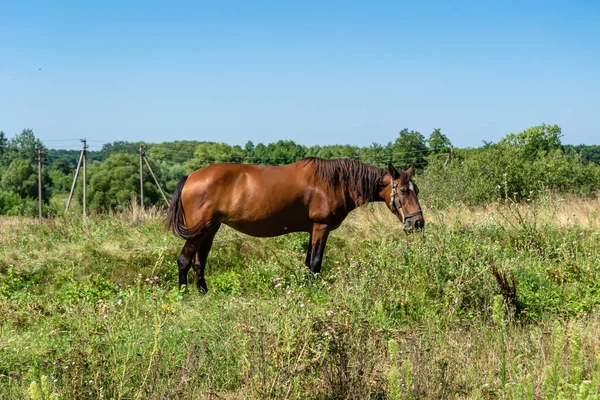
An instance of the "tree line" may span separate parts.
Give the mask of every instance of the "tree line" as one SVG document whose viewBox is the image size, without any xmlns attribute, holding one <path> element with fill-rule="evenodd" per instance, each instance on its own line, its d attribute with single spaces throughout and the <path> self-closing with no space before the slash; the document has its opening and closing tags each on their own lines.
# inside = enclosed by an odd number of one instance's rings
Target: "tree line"
<svg viewBox="0 0 600 400">
<path fill-rule="evenodd" d="M 451 140 L 437 128 L 426 137 L 418 131 L 404 129 L 391 141 L 384 145 L 376 143 L 366 146 L 343 145 L 305 146 L 290 140 L 282 140 L 267 144 L 248 142 L 243 146 L 217 142 L 187 141 L 152 143 L 118 141 L 106 144 L 98 151 L 88 151 L 88 207 L 92 213 L 123 209 L 135 197 L 139 197 L 139 150 L 142 145 L 149 161 L 164 189 L 170 192 L 182 176 L 204 166 L 222 162 L 276 165 L 291 163 L 305 157 L 340 158 L 355 159 L 384 167 L 390 160 L 403 169 L 412 164 L 416 166 L 423 197 L 442 206 L 457 201 L 472 205 L 482 204 L 508 196 L 518 200 L 532 197 L 547 191 L 570 193 L 581 195 L 594 195 L 600 189 L 600 145 L 563 146 L 561 128 L 555 125 L 540 125 L 515 133 L 508 134 L 497 143 L 485 142 L 478 148 L 453 149 Z M 78 150 L 48 149 L 28 128 L 10 139 L 0 130 L 0 214 L 19 215 L 34 215 L 37 211 L 37 148 L 41 149 L 42 165 L 43 197 L 47 214 L 60 214 L 71 184 L 79 154 Z M 144 170 L 144 205 L 160 204 L 160 192 L 151 179 L 148 171 Z M 81 184 L 77 184 L 75 200 L 82 202 Z"/>
</svg>

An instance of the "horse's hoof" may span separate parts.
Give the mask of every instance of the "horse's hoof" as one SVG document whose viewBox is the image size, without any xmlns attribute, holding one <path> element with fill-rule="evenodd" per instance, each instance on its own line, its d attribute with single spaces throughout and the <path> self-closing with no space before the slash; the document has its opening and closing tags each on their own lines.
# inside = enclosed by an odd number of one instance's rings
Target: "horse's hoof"
<svg viewBox="0 0 600 400">
<path fill-rule="evenodd" d="M 197 284 L 197 288 L 199 293 L 201 294 L 205 294 L 209 291 L 208 290 L 206 283 L 204 279 L 201 279 Z"/>
</svg>

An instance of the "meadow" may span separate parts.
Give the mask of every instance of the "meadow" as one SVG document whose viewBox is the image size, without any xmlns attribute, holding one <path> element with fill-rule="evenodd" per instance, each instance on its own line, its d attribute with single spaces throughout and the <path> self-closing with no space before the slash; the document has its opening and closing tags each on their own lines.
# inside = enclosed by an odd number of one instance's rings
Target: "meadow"
<svg viewBox="0 0 600 400">
<path fill-rule="evenodd" d="M 458 203 L 443 209 L 422 203 L 427 223 L 424 232 L 408 236 L 384 205 L 366 206 L 354 212 L 330 238 L 321 275 L 312 278 L 302 266 L 308 235 L 293 234 L 271 239 L 249 238 L 225 227 L 219 232 L 207 263 L 207 295 L 199 295 L 192 283 L 186 293 L 178 291 L 176 257 L 183 243 L 164 229 L 162 211 L 131 208 L 126 212 L 82 218 L 72 215 L 47 220 L 41 225 L 21 217 L 0 217 L 0 399 L 539 399 L 600 399 L 600 230 L 597 212 L 600 200 L 546 196 L 517 203 L 509 200 L 473 209 Z"/>
</svg>

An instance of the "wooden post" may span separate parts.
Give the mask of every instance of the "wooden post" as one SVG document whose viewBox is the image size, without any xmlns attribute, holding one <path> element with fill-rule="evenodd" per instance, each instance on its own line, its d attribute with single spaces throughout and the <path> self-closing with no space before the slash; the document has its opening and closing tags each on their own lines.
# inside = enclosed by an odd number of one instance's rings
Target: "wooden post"
<svg viewBox="0 0 600 400">
<path fill-rule="evenodd" d="M 38 147 L 37 151 L 38 171 L 38 205 L 39 223 L 42 224 L 42 175 L 41 154 L 41 147 Z"/>
<path fill-rule="evenodd" d="M 140 203 L 141 209 L 143 212 L 144 208 L 144 204 L 143 183 L 143 146 L 144 145 L 140 144 L 139 149 L 139 162 L 140 166 L 139 167 L 140 187 Z"/>
<path fill-rule="evenodd" d="M 449 153 L 447 154 L 447 158 L 444 164 L 444 167 L 450 163 L 451 163 L 453 156 L 453 147 L 450 147 Z"/>
<path fill-rule="evenodd" d="M 72 185 L 65 209 L 65 213 L 66 213 L 69 207 L 74 191 L 79 170 L 82 162 L 83 156 L 83 150 L 80 154 L 73 180 Z"/>
<path fill-rule="evenodd" d="M 150 172 L 150 173 L 154 180 L 161 193 L 164 200 L 168 207 L 170 204 L 170 203 L 167 198 L 158 181 L 146 157 L 145 156 L 143 157 Z"/>
<path fill-rule="evenodd" d="M 87 199 L 86 177 L 87 151 L 86 139 L 82 139 L 83 144 L 83 148 L 82 152 L 83 158 L 83 202 L 82 200 L 83 206 L 83 216 L 86 217 L 87 213 L 87 203 L 86 205 Z"/>
</svg>

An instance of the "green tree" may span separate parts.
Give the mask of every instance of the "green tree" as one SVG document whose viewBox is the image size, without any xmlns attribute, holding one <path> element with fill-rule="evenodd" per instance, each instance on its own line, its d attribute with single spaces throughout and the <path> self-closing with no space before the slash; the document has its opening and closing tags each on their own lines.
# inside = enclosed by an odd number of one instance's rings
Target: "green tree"
<svg viewBox="0 0 600 400">
<path fill-rule="evenodd" d="M 2 189 L 16 193 L 23 198 L 28 197 L 37 198 L 38 192 L 38 183 L 37 172 L 30 161 L 26 159 L 17 158 L 17 159 L 12 160 L 2 177 Z"/>
<path fill-rule="evenodd" d="M 139 149 L 140 145 L 146 145 L 142 142 L 134 142 L 120 141 L 116 141 L 112 143 L 107 143 L 103 145 L 101 150 L 102 156 L 105 159 L 114 153 L 135 154 L 139 154 Z"/>
<path fill-rule="evenodd" d="M 38 196 L 37 148 L 41 149 L 42 161 L 42 165 L 46 164 L 47 156 L 47 150 L 39 140 L 35 136 L 31 129 L 25 129 L 20 133 L 8 141 L 3 133 L 0 136 L 0 146 L 1 150 L 0 165 L 3 169 L 0 169 L 0 185 L 4 191 L 10 192 L 20 197 L 22 201 L 18 207 L 11 207 L 9 213 L 17 215 L 17 214 L 30 215 L 32 209 L 30 206 Z M 46 168 L 44 168 L 42 174 L 42 199 L 46 202 L 50 195 L 50 180 Z M 31 197 L 31 201 L 25 199 Z"/>
<path fill-rule="evenodd" d="M 451 152 L 452 144 L 446 135 L 443 134 L 439 128 L 436 128 L 430 135 L 427 141 L 427 144 L 429 148 L 429 153 L 427 157 L 427 163 L 428 167 L 433 164 L 437 164 L 442 163 L 442 165 L 448 161 L 449 153 Z"/>
<path fill-rule="evenodd" d="M 576 146 L 570 145 L 563 145 L 563 148 L 567 154 L 573 155 L 577 155 L 583 164 L 593 163 L 599 165 L 600 165 L 600 145 L 585 145 L 581 144 Z"/>
<path fill-rule="evenodd" d="M 67 158 L 59 158 L 54 162 L 49 170 L 48 174 L 52 182 L 52 187 L 54 191 L 60 192 L 64 192 L 69 191 L 72 180 L 73 165 L 71 163 Z"/>
<path fill-rule="evenodd" d="M 248 141 L 244 146 L 244 161 L 247 162 L 251 162 L 253 161 L 251 160 L 255 158 L 255 147 L 253 142 L 252 141 Z"/>
<path fill-rule="evenodd" d="M 268 148 L 264 144 L 260 143 L 259 143 L 255 146 L 254 151 L 254 156 L 250 158 L 248 158 L 246 162 L 252 163 L 255 164 L 269 164 L 270 158 L 270 154 Z"/>
<path fill-rule="evenodd" d="M 437 154 L 442 153 L 447 154 L 452 146 L 451 142 L 446 135 L 442 133 L 440 128 L 436 128 L 430 135 L 427 141 L 427 144 L 429 148 L 429 152 L 432 154 Z"/>
<path fill-rule="evenodd" d="M 67 175 L 72 174 L 73 170 L 73 164 L 66 158 L 59 158 L 52 164 L 51 169 L 51 170 L 55 170 L 60 172 L 63 174 Z"/>
<path fill-rule="evenodd" d="M 148 145 L 146 152 L 148 159 L 158 162 L 165 162 L 178 163 L 182 165 L 193 158 L 196 147 L 203 142 L 193 141 L 176 141 L 172 142 L 164 142 L 164 143 Z"/>
<path fill-rule="evenodd" d="M 324 146 L 312 146 L 305 150 L 305 156 L 318 157 L 328 159 L 342 158 L 351 159 L 361 159 L 363 154 L 363 149 L 356 146 L 348 145 L 328 145 Z"/>
<path fill-rule="evenodd" d="M 424 136 L 420 133 L 412 130 L 410 131 L 406 128 L 399 132 L 399 136 L 395 141 L 392 148 L 393 154 L 392 158 L 396 165 L 404 169 L 412 164 L 419 168 L 425 168 L 427 164 L 426 158 L 429 152 Z"/>
<path fill-rule="evenodd" d="M 152 166 L 153 170 L 160 176 L 160 181 L 163 186 L 168 192 L 172 192 L 179 181 L 181 177 L 193 171 L 195 166 L 187 167 L 187 163 L 193 159 L 196 148 L 204 142 L 194 141 L 175 141 L 151 145 L 146 152 L 147 158 Z"/>
<path fill-rule="evenodd" d="M 69 191 L 73 179 L 71 175 L 64 174 L 58 170 L 51 169 L 48 174 L 52 183 L 52 188 L 54 193 L 65 193 Z"/>
<path fill-rule="evenodd" d="M 15 159 L 26 159 L 33 163 L 37 163 L 37 150 L 39 147 L 42 151 L 42 162 L 46 164 L 47 156 L 47 150 L 40 140 L 35 137 L 33 130 L 29 129 L 24 129 L 21 133 L 17 135 L 9 141 L 6 150 L 8 158 L 8 163 Z"/>
<path fill-rule="evenodd" d="M 267 147 L 267 151 L 269 155 L 268 163 L 276 165 L 287 164 L 297 161 L 305 156 L 306 152 L 306 148 L 290 140 L 281 140 L 274 143 L 270 143 Z"/>
<path fill-rule="evenodd" d="M 542 124 L 542 125 L 529 128 L 517 134 L 513 133 L 506 135 L 499 143 L 500 145 L 521 148 L 528 157 L 534 156 L 540 152 L 548 152 L 561 148 L 561 139 L 562 135 L 561 128 L 556 125 L 548 125 Z"/>
<path fill-rule="evenodd" d="M 240 163 L 244 161 L 244 153 L 240 146 L 231 146 L 225 143 L 207 142 L 203 142 L 197 145 L 197 146 L 192 159 L 185 163 L 186 168 L 192 171 L 206 166 L 218 163 Z"/>
<path fill-rule="evenodd" d="M 246 143 L 246 162 L 254 164 L 277 165 L 288 164 L 296 161 L 306 156 L 307 154 L 307 148 L 290 140 L 280 140 L 280 141 L 266 145 L 260 143 L 256 145 L 251 153 L 247 152 L 248 147 L 252 142 Z"/>
<path fill-rule="evenodd" d="M 52 149 L 47 149 L 48 166 L 52 167 L 54 163 L 58 160 L 62 158 L 66 159 L 69 162 L 75 167 L 77 164 L 80 156 L 81 150 L 74 150 Z M 95 161 L 103 161 L 105 158 L 102 152 L 98 151 L 88 150 L 86 153 L 86 158 L 88 165 Z"/>
<path fill-rule="evenodd" d="M 370 146 L 365 148 L 361 149 L 361 159 L 366 162 L 374 165 L 385 166 L 389 160 L 389 151 L 382 145 L 378 143 L 372 142 Z"/>
</svg>

